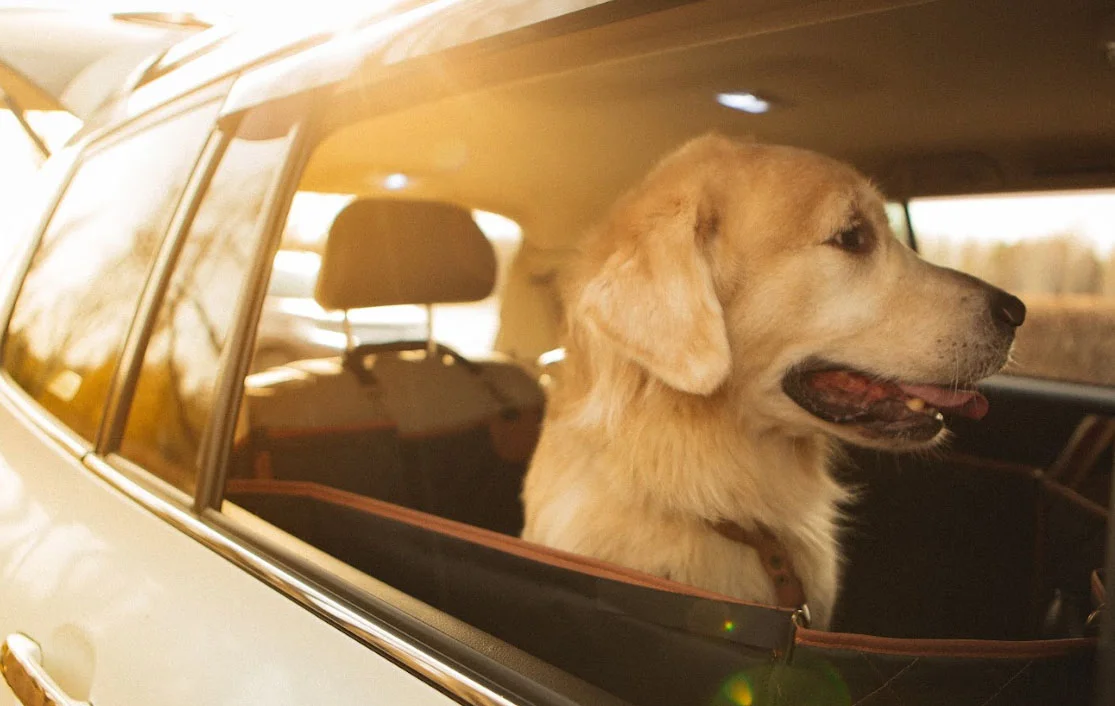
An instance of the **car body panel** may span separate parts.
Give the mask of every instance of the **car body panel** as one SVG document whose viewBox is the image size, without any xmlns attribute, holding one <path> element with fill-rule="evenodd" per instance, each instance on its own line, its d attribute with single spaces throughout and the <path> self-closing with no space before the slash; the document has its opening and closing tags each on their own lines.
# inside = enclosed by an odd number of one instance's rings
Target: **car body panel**
<svg viewBox="0 0 1115 706">
<path fill-rule="evenodd" d="M 29 401 L 6 380 L 0 382 L 0 569 L 5 588 L 0 607 L 0 634 L 22 632 L 40 644 L 47 669 L 71 697 L 106 704 L 290 704 L 332 703 L 393 704 L 450 704 L 450 699 L 354 639 L 322 621 L 170 525 L 154 518 L 150 512 L 91 473 L 76 456 L 27 419 L 36 416 Z M 7 689 L 0 689 L 0 704 L 17 704 Z"/>
</svg>

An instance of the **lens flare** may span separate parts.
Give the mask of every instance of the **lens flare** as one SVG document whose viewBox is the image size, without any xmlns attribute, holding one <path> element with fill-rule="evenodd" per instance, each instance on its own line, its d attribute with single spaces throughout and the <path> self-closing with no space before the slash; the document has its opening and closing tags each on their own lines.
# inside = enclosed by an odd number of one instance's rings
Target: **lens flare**
<svg viewBox="0 0 1115 706">
<path fill-rule="evenodd" d="M 732 675 L 722 684 L 709 706 L 766 706 L 770 704 L 799 704 L 811 706 L 850 706 L 852 702 L 848 687 L 837 669 L 825 660 L 800 655 L 793 663 L 773 663 L 759 664 Z"/>
<path fill-rule="evenodd" d="M 753 706 L 754 702 L 754 694 L 749 681 L 745 675 L 736 675 L 725 684 L 723 690 L 723 694 L 726 698 L 728 703 L 734 706 Z"/>
</svg>

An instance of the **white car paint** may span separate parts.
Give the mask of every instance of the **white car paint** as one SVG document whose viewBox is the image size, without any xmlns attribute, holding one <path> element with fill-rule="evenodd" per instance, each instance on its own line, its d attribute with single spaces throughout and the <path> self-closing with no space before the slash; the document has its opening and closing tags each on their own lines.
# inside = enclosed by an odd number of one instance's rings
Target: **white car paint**
<svg viewBox="0 0 1115 706">
<path fill-rule="evenodd" d="M 108 485 L 26 417 L 28 402 L 6 380 L 0 383 L 0 574 L 4 592 L 0 605 L 0 638 L 20 631 L 40 644 L 45 668 L 70 696 L 102 706 L 141 704 L 174 706 L 362 704 L 392 706 L 411 704 L 450 705 L 455 701 L 275 591 Z M 6 687 L 0 687 L 0 706 L 14 706 L 19 703 Z"/>
</svg>

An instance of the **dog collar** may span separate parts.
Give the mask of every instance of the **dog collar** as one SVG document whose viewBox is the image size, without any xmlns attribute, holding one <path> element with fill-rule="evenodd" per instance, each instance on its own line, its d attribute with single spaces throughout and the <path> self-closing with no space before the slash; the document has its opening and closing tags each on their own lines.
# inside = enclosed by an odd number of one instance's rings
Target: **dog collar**
<svg viewBox="0 0 1115 706">
<path fill-rule="evenodd" d="M 722 536 L 732 541 L 749 546 L 757 552 L 764 571 L 768 576 L 774 587 L 778 607 L 794 609 L 803 609 L 807 603 L 802 581 L 796 572 L 791 558 L 783 543 L 764 525 L 757 523 L 754 530 L 748 530 L 731 521 L 724 520 L 719 522 L 710 523 L 713 529 Z"/>
</svg>

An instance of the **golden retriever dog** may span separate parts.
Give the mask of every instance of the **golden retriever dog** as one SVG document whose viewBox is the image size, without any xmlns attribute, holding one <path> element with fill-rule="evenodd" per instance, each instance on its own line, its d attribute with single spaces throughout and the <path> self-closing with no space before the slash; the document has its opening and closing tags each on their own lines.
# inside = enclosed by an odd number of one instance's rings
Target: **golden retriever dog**
<svg viewBox="0 0 1115 706">
<path fill-rule="evenodd" d="M 616 204 L 605 221 L 587 234 L 565 282 L 565 366 L 548 408 L 542 434 L 524 485 L 526 540 L 602 559 L 745 600 L 790 606 L 807 601 L 814 626 L 827 628 L 838 591 L 841 557 L 837 534 L 844 491 L 828 472 L 837 439 L 879 449 L 906 450 L 928 447 L 946 435 L 942 413 L 980 418 L 988 403 L 971 385 L 1003 367 L 1026 311 L 1020 300 L 970 276 L 929 264 L 891 234 L 881 195 L 864 176 L 845 164 L 802 149 L 740 142 L 714 135 L 697 138 L 669 156 Z"/>
</svg>

